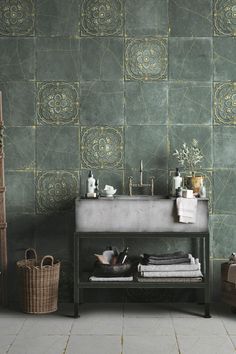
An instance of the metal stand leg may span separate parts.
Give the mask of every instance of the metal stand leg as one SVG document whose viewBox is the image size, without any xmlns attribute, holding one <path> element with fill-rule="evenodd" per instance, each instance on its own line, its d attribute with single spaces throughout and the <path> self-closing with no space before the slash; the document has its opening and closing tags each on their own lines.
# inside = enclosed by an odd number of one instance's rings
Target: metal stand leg
<svg viewBox="0 0 236 354">
<path fill-rule="evenodd" d="M 80 237 L 75 234 L 74 237 L 74 318 L 78 318 L 79 316 L 79 295 L 80 295 L 79 291 L 79 287 L 78 283 L 79 279 L 79 268 L 78 245 L 78 237 Z"/>
<path fill-rule="evenodd" d="M 210 311 L 210 304 L 209 303 L 205 303 L 205 310 L 204 317 L 207 318 L 211 318 Z"/>
<path fill-rule="evenodd" d="M 208 233 L 207 237 L 204 238 L 204 257 L 206 264 L 205 271 L 205 275 L 206 279 L 205 280 L 207 284 L 206 283 L 204 294 L 205 309 L 205 313 L 204 317 L 206 318 L 210 318 L 211 317 L 210 312 L 210 262 L 209 257 L 210 253 L 209 240 L 210 235 Z"/>
<path fill-rule="evenodd" d="M 79 314 L 79 303 L 78 302 L 74 302 L 74 318 L 79 318 L 80 317 Z"/>
</svg>

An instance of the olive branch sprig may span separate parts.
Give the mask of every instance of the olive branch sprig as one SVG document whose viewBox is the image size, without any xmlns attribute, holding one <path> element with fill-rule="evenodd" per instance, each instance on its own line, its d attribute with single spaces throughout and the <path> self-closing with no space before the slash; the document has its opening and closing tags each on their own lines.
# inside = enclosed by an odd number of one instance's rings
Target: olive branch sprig
<svg viewBox="0 0 236 354">
<path fill-rule="evenodd" d="M 198 141 L 195 139 L 193 139 L 191 145 L 188 146 L 185 142 L 180 149 L 176 149 L 174 153 L 173 154 L 177 159 L 181 165 L 182 166 L 186 169 L 193 173 L 195 169 L 196 165 L 198 165 L 203 158 L 203 156 L 199 147 L 198 146 Z"/>
</svg>

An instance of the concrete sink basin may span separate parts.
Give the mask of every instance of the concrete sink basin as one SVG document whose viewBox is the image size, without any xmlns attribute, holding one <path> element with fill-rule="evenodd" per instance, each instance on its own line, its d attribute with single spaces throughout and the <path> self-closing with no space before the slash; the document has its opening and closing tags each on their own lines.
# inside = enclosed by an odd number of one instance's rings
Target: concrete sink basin
<svg viewBox="0 0 236 354">
<path fill-rule="evenodd" d="M 198 200 L 197 219 L 196 223 L 192 224 L 187 224 L 179 223 L 176 210 L 175 199 L 170 199 L 160 196 L 136 196 L 120 195 L 113 198 L 87 199 L 76 198 L 76 231 L 79 232 L 163 232 L 207 232 L 208 228 L 208 200 Z"/>
</svg>

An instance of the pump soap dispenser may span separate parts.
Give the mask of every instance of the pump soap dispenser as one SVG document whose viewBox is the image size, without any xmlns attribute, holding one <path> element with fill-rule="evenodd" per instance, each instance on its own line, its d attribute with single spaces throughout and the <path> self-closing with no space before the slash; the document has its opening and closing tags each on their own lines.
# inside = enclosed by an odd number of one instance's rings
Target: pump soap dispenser
<svg viewBox="0 0 236 354">
<path fill-rule="evenodd" d="M 180 188 L 182 184 L 182 176 L 181 178 L 179 170 L 180 169 L 176 168 L 175 176 L 173 177 L 172 184 L 172 196 L 175 197 L 176 197 L 176 193 L 179 187 Z"/>
</svg>

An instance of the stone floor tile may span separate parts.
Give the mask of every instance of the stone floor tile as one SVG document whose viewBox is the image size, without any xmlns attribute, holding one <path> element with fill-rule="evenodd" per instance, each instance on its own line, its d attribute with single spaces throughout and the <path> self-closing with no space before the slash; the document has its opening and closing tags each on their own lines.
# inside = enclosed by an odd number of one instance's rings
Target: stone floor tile
<svg viewBox="0 0 236 354">
<path fill-rule="evenodd" d="M 177 339 L 179 346 L 181 354 L 200 354 L 198 353 L 205 354 L 235 354 L 235 351 L 233 345 L 228 336 L 223 336 L 219 335 L 213 336 L 210 335 L 206 336 L 190 335 L 188 336 L 177 336 Z"/>
<path fill-rule="evenodd" d="M 8 335 L 0 334 L 0 354 L 5 354 L 9 348 L 10 346 L 14 341 L 16 337 L 15 335 Z"/>
<path fill-rule="evenodd" d="M 117 354 L 121 354 L 122 350 L 121 343 L 121 336 L 109 336 L 85 335 L 83 336 L 71 335 L 68 344 L 65 354 Z"/>
<path fill-rule="evenodd" d="M 23 326 L 25 322 L 25 319 L 21 318 L 13 318 L 15 317 L 8 318 L 0 317 L 0 334 L 3 335 L 11 335 L 18 334 L 18 333 L 21 329 Z"/>
<path fill-rule="evenodd" d="M 69 318 L 65 317 L 49 317 L 33 316 L 31 319 L 31 317 L 26 320 L 23 327 L 22 328 L 20 334 L 24 335 L 28 337 L 32 337 L 36 335 L 40 336 L 47 335 L 69 335 L 74 319 Z"/>
<path fill-rule="evenodd" d="M 51 354 L 63 354 L 68 340 L 68 336 L 56 335 L 45 335 L 43 336 L 34 334 L 36 335 L 30 338 L 24 335 L 19 335 L 9 350 L 8 354 L 46 354 L 44 353 Z"/>
<path fill-rule="evenodd" d="M 123 318 L 121 315 L 102 313 L 96 313 L 93 315 L 81 315 L 81 317 L 75 320 L 72 329 L 72 334 L 76 334 L 81 335 L 85 334 L 94 335 L 121 335 L 122 333 Z"/>
<path fill-rule="evenodd" d="M 154 335 L 152 336 L 161 335 L 174 335 L 175 334 L 173 324 L 171 319 L 167 318 L 139 318 L 125 317 L 124 319 L 123 330 L 123 334 L 127 336 L 150 335 L 148 336 Z"/>
<path fill-rule="evenodd" d="M 124 305 L 124 316 L 127 317 L 143 317 L 147 318 L 152 317 L 170 317 L 170 308 L 169 304 L 165 304 L 145 303 L 128 303 Z"/>
<path fill-rule="evenodd" d="M 174 318 L 173 321 L 174 327 L 177 334 L 177 335 L 190 336 L 196 334 L 200 336 L 217 335 L 222 335 L 222 336 L 226 335 L 226 332 L 224 327 L 222 321 L 217 318 Z"/>
<path fill-rule="evenodd" d="M 175 354 L 179 353 L 175 336 L 146 336 L 124 336 L 123 343 L 123 350 L 122 354 L 145 354 Z"/>
<path fill-rule="evenodd" d="M 232 315 L 230 315 L 227 317 L 222 318 L 222 321 L 224 326 L 226 330 L 229 335 L 236 335 L 236 314 Z"/>
</svg>

